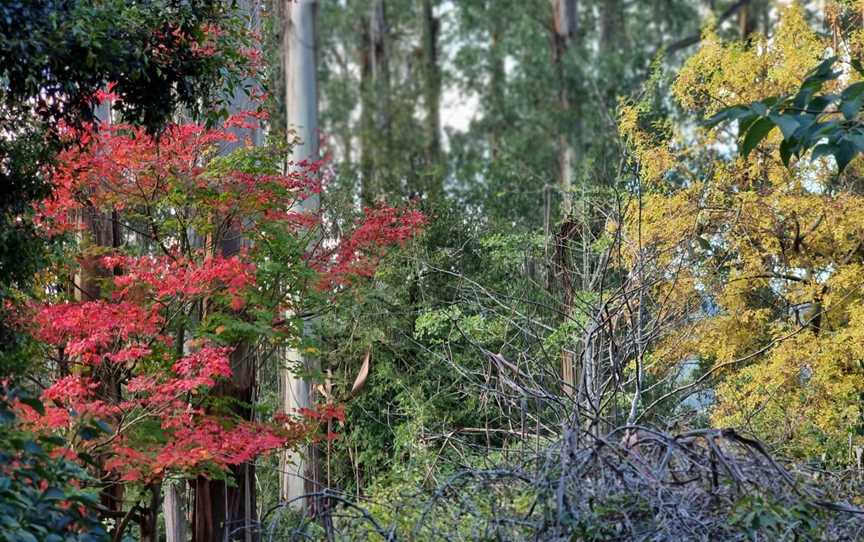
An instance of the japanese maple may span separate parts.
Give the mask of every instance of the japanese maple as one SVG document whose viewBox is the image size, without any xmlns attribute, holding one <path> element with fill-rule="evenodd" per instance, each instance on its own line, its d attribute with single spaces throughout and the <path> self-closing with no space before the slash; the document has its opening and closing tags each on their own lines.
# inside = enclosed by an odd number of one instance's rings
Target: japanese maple
<svg viewBox="0 0 864 542">
<path fill-rule="evenodd" d="M 169 126 L 158 138 L 135 126 L 119 124 L 69 132 L 81 142 L 64 151 L 53 174 L 54 196 L 37 205 L 38 224 L 45 236 L 65 235 L 72 240 L 69 257 L 55 267 L 57 277 L 86 273 L 98 286 L 98 297 L 74 284 L 68 295 L 56 295 L 33 306 L 33 334 L 46 345 L 51 368 L 58 378 L 44 390 L 45 413 L 20 406 L 30 424 L 41 431 L 63 433 L 69 440 L 68 456 L 100 454 L 102 471 L 129 481 L 157 480 L 169 473 L 212 476 L 273 450 L 292 445 L 344 414 L 335 405 L 261 422 L 225 406 L 212 391 L 229 385 L 234 371 L 232 353 L 240 342 L 271 349 L 298 342 L 297 322 L 285 323 L 286 309 L 298 314 L 298 304 L 314 286 L 334 292 L 350 284 L 352 277 L 369 277 L 386 247 L 406 242 L 423 226 L 424 216 L 414 209 L 369 208 L 351 233 L 333 243 L 317 243 L 319 216 L 297 210 L 299 202 L 321 191 L 320 163 L 289 164 L 285 174 L 282 163 L 285 148 L 252 145 L 245 136 L 263 120 L 261 113 L 251 112 L 230 117 L 220 129 L 191 123 Z M 93 228 L 108 222 L 115 232 L 110 246 L 95 239 Z"/>
</svg>

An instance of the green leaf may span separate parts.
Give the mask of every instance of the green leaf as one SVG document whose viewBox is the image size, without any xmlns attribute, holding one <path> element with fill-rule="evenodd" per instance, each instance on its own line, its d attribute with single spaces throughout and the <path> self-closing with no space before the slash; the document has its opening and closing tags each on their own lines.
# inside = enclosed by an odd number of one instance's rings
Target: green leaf
<svg viewBox="0 0 864 542">
<path fill-rule="evenodd" d="M 807 113 L 816 115 L 820 114 L 831 104 L 838 99 L 838 96 L 833 94 L 825 94 L 813 97 L 807 105 Z"/>
<path fill-rule="evenodd" d="M 768 113 L 768 107 L 765 103 L 761 102 L 755 102 L 751 105 L 751 109 L 759 116 L 766 116 Z"/>
<path fill-rule="evenodd" d="M 41 500 L 46 501 L 54 501 L 61 500 L 65 499 L 66 495 L 64 491 L 58 488 L 54 487 L 49 487 L 40 497 Z"/>
<path fill-rule="evenodd" d="M 96 427 L 104 433 L 106 434 L 110 434 L 114 431 L 113 430 L 110 425 L 109 425 L 105 422 L 102 420 L 97 419 L 94 423 Z"/>
<path fill-rule="evenodd" d="M 854 131 L 846 134 L 845 138 L 849 141 L 851 141 L 855 146 L 858 153 L 864 152 L 864 134 L 858 131 Z"/>
<path fill-rule="evenodd" d="M 735 120 L 752 115 L 751 111 L 749 107 L 741 106 L 733 106 L 722 109 L 708 119 L 704 121 L 704 125 L 708 128 L 713 128 L 721 123 L 728 121 Z"/>
<path fill-rule="evenodd" d="M 15 415 L 9 410 L 4 408 L 0 408 L 0 424 L 9 424 L 15 421 Z"/>
<path fill-rule="evenodd" d="M 39 444 L 32 440 L 28 440 L 24 441 L 23 446 L 22 445 L 23 450 L 29 454 L 34 455 L 43 454 L 43 449 Z"/>
<path fill-rule="evenodd" d="M 840 123 L 836 120 L 833 120 L 821 123 L 817 122 L 810 126 L 802 137 L 803 144 L 808 147 L 816 143 L 822 138 L 831 138 L 836 135 L 840 128 Z"/>
<path fill-rule="evenodd" d="M 811 160 L 816 160 L 822 157 L 827 156 L 833 156 L 837 150 L 837 146 L 827 143 L 817 145 L 817 146 L 813 148 L 811 155 Z"/>
<path fill-rule="evenodd" d="M 833 71 L 833 66 L 837 60 L 837 56 L 833 56 L 826 59 L 809 72 L 803 83 L 805 84 L 815 82 L 823 82 L 837 77 L 839 73 Z"/>
<path fill-rule="evenodd" d="M 844 90 L 841 95 L 841 103 L 839 109 L 847 120 L 851 120 L 855 118 L 864 103 L 864 82 L 859 82 L 851 85 Z"/>
<path fill-rule="evenodd" d="M 809 104 L 814 94 L 820 90 L 825 82 L 829 80 L 834 79 L 840 74 L 833 71 L 833 66 L 836 61 L 837 57 L 832 57 L 825 60 L 812 70 L 803 82 L 793 101 L 795 107 L 802 109 Z"/>
<path fill-rule="evenodd" d="M 853 159 L 857 153 L 855 145 L 850 141 L 845 139 L 841 139 L 837 146 L 837 150 L 834 155 L 838 165 L 838 171 L 842 172 Z"/>
<path fill-rule="evenodd" d="M 769 118 L 761 118 L 748 129 L 743 141 L 741 148 L 741 155 L 747 157 L 752 151 L 770 132 L 775 126 L 774 122 Z"/>
<path fill-rule="evenodd" d="M 796 117 L 797 116 L 773 113 L 772 113 L 768 116 L 780 129 L 783 134 L 784 138 L 789 138 L 797 131 L 800 126 Z"/>
<path fill-rule="evenodd" d="M 88 453 L 84 452 L 79 452 L 78 457 L 82 462 L 88 465 L 96 466 L 96 462 L 92 455 Z"/>
<path fill-rule="evenodd" d="M 789 166 L 790 160 L 793 154 L 797 156 L 796 152 L 799 145 L 798 139 L 792 137 L 784 139 L 781 143 L 779 150 L 782 162 L 787 167 Z"/>
<path fill-rule="evenodd" d="M 79 429 L 79 434 L 82 440 L 87 441 L 93 440 L 99 437 L 101 433 L 97 430 L 91 426 L 84 426 Z"/>
<path fill-rule="evenodd" d="M 56 435 L 51 435 L 47 436 L 41 436 L 39 440 L 44 443 L 50 444 L 56 446 L 62 446 L 67 442 L 63 438 Z"/>
<path fill-rule="evenodd" d="M 749 115 L 745 116 L 738 119 L 738 132 L 739 136 L 746 134 L 749 129 L 760 117 L 754 114 Z"/>
</svg>

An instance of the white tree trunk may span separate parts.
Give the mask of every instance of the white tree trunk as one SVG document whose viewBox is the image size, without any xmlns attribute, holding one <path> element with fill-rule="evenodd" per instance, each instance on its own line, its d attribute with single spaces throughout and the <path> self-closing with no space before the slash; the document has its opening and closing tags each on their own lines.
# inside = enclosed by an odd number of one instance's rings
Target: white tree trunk
<svg viewBox="0 0 864 542">
<path fill-rule="evenodd" d="M 318 108 L 316 47 L 317 38 L 316 25 L 318 0 L 285 0 L 285 23 L 283 47 L 286 83 L 286 114 L 289 139 L 295 134 L 301 140 L 292 147 L 291 161 L 295 163 L 304 160 L 313 161 L 319 159 Z M 319 490 L 317 465 L 314 446 L 307 449 L 287 452 L 283 455 L 280 489 L 282 501 L 290 501 L 293 508 L 310 510 L 311 506 L 302 496 Z M 282 408 L 287 413 L 294 413 L 299 408 L 311 408 L 314 402 L 312 383 L 301 378 L 286 369 L 282 374 Z M 285 364 L 289 367 L 305 366 L 306 372 L 317 367 L 317 360 L 309 358 L 305 359 L 297 349 L 289 349 L 285 356 Z M 314 213 L 318 211 L 320 204 L 319 197 L 315 194 L 299 204 L 297 210 Z M 310 322 L 306 322 L 304 333 L 308 333 L 312 326 Z"/>
<path fill-rule="evenodd" d="M 561 115 L 569 116 L 572 107 L 570 94 L 565 76 L 566 70 L 566 57 L 572 42 L 578 31 L 577 0 L 551 0 L 553 20 L 552 37 L 552 58 L 557 80 L 557 104 Z M 578 160 L 577 151 L 574 147 L 572 137 L 567 127 L 559 127 L 558 143 L 559 188 L 562 195 L 561 218 L 565 225 L 572 222 L 574 208 L 573 197 L 574 175 Z M 562 286 L 569 291 L 564 292 L 564 310 L 568 319 L 572 317 L 575 308 L 573 297 L 576 285 L 573 279 L 574 270 L 570 268 L 571 264 L 567 255 L 572 233 L 562 229 L 561 234 L 554 239 L 563 249 L 558 266 L 558 271 L 563 279 Z M 572 396 L 576 395 L 579 388 L 579 354 L 566 350 L 562 355 L 561 368 L 564 392 Z"/>
<path fill-rule="evenodd" d="M 553 43 L 553 59 L 558 78 L 558 105 L 562 114 L 568 114 L 571 108 L 571 97 L 564 78 L 565 70 L 565 58 L 569 48 L 578 31 L 577 8 L 577 0 L 552 0 L 554 30 Z M 559 183 L 562 196 L 562 218 L 569 219 L 573 211 L 573 180 L 575 163 L 578 159 L 570 137 L 565 131 L 559 134 Z"/>
<path fill-rule="evenodd" d="M 163 508 L 164 517 L 166 532 L 166 542 L 186 542 L 186 519 L 182 491 L 185 482 L 168 481 L 163 484 L 164 495 Z"/>
</svg>

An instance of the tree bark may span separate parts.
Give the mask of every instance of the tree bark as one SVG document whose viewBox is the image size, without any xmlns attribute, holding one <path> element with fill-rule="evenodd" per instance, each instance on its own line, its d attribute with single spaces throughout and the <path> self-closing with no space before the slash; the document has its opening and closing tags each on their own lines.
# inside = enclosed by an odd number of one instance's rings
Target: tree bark
<svg viewBox="0 0 864 542">
<path fill-rule="evenodd" d="M 569 118 L 571 107 L 571 94 L 566 78 L 565 58 L 577 31 L 577 0 L 552 0 L 553 14 L 552 52 L 557 81 L 557 99 L 560 118 Z M 565 219 L 573 212 L 572 194 L 575 151 L 568 135 L 566 127 L 560 126 L 559 131 L 558 156 L 559 184 L 562 195 L 562 214 Z"/>
<path fill-rule="evenodd" d="M 625 26 L 624 8 L 622 0 L 603 0 L 600 13 L 600 48 L 601 56 L 608 58 L 611 55 L 615 55 L 617 52 L 626 51 L 628 47 Z"/>
<path fill-rule="evenodd" d="M 139 526 L 140 542 L 159 542 L 158 521 L 158 513 L 160 508 L 161 498 L 161 484 L 158 482 L 150 484 L 146 491 L 150 493 L 150 501 L 147 507 L 143 507 L 139 514 Z"/>
<path fill-rule="evenodd" d="M 119 248 L 122 244 L 119 225 L 119 214 L 115 211 L 109 214 L 101 212 L 92 206 L 87 206 L 78 214 L 79 232 L 78 242 L 84 249 L 76 273 L 73 279 L 74 299 L 79 302 L 98 301 L 101 297 L 101 287 L 103 282 L 111 277 L 111 273 L 100 265 L 100 259 L 108 250 Z M 80 369 L 90 372 L 99 385 L 99 397 L 108 403 L 120 402 L 120 385 L 116 368 L 107 364 Z M 115 514 L 122 511 L 124 498 L 124 487 L 117 476 L 109 476 L 102 472 L 100 477 L 104 484 L 100 493 L 100 503 L 108 512 Z M 95 115 L 100 124 L 111 124 L 111 102 L 106 102 L 97 107 Z M 96 458 L 101 462 L 104 458 Z"/>
<path fill-rule="evenodd" d="M 427 195 L 432 199 L 440 198 L 443 194 L 443 185 L 444 175 L 441 151 L 441 120 L 440 109 L 442 78 L 439 62 L 439 47 L 440 19 L 435 16 L 434 10 L 437 3 L 433 0 L 423 0 L 422 7 L 423 29 L 423 48 L 422 46 L 424 73 L 424 100 L 426 108 L 426 159 L 428 184 L 427 185 Z"/>
<path fill-rule="evenodd" d="M 489 72 L 490 84 L 487 99 L 489 116 L 493 119 L 489 131 L 490 154 L 493 162 L 500 157 L 502 135 L 507 126 L 505 119 L 506 111 L 504 100 L 506 84 L 506 73 L 504 59 L 503 43 L 506 22 L 501 15 L 491 12 L 495 9 L 494 2 L 490 0 L 486 5 L 486 9 L 491 20 L 491 25 L 489 55 Z"/>
<path fill-rule="evenodd" d="M 283 47 L 285 61 L 287 122 L 289 131 L 294 130 L 301 140 L 292 147 L 291 161 L 296 162 L 304 160 L 317 160 L 319 156 L 318 133 L 317 42 L 317 22 L 318 2 L 314 0 L 286 0 L 285 11 L 286 16 Z M 318 504 L 302 497 L 320 489 L 317 451 L 313 445 L 304 450 L 284 452 L 281 463 L 280 496 L 283 501 L 290 501 L 292 506 L 314 516 L 318 510 Z M 287 413 L 294 413 L 300 408 L 311 408 L 314 404 L 312 382 L 297 376 L 289 370 L 282 370 L 282 408 Z M 317 359 L 305 357 L 297 349 L 289 349 L 286 353 L 286 365 L 293 366 L 302 365 L 307 373 L 317 370 Z M 298 204 L 298 211 L 316 213 L 320 206 L 320 199 L 316 194 Z M 310 333 L 314 323 L 307 320 L 304 325 L 306 333 Z"/>
<path fill-rule="evenodd" d="M 384 177 L 388 152 L 392 149 L 391 126 L 389 44 L 389 30 L 385 0 L 374 0 L 368 15 L 362 22 L 360 50 L 361 69 L 361 197 L 364 205 L 371 206 L 382 196 L 385 189 Z"/>
<path fill-rule="evenodd" d="M 163 504 L 163 511 L 166 530 L 166 542 L 186 542 L 186 535 L 187 529 L 182 490 L 185 483 L 172 481 L 168 481 L 163 484 L 164 497 Z"/>
<path fill-rule="evenodd" d="M 562 198 L 561 212 L 562 220 L 560 228 L 552 241 L 555 245 L 553 269 L 559 278 L 559 284 L 562 289 L 563 308 L 566 319 L 572 318 L 573 314 L 574 291 L 576 287 L 570 260 L 570 245 L 578 229 L 572 221 L 573 209 L 573 186 L 576 152 L 567 127 L 562 121 L 558 128 L 558 183 Z M 578 31 L 577 4 L 576 0 L 552 0 L 553 17 L 552 40 L 552 58 L 557 81 L 557 102 L 559 118 L 569 120 L 571 113 L 571 94 L 566 76 L 566 55 Z M 562 354 L 561 363 L 561 371 L 564 393 L 574 397 L 578 391 L 577 356 L 574 352 L 565 350 Z"/>
<path fill-rule="evenodd" d="M 245 463 L 231 468 L 232 484 L 199 476 L 195 483 L 195 498 L 193 516 L 193 542 L 223 540 L 227 532 L 229 539 L 250 542 L 257 539 L 257 501 L 254 463 Z M 230 357 L 232 375 L 230 381 L 220 384 L 210 392 L 215 395 L 231 398 L 234 405 L 252 405 L 255 399 L 254 393 L 257 376 L 254 351 L 248 343 L 235 344 Z M 218 245 L 211 248 L 219 251 L 223 257 L 228 258 L 238 253 L 247 243 L 238 229 L 233 227 L 216 239 Z M 258 145 L 262 138 L 260 130 L 249 128 L 232 128 L 231 130 L 237 141 L 224 144 L 220 149 L 220 154 L 227 155 L 249 142 L 253 145 Z M 237 89 L 227 110 L 231 114 L 254 110 L 255 105 L 245 92 Z M 240 5 L 241 11 L 247 14 L 252 31 L 260 29 L 255 5 L 244 0 Z M 245 406 L 234 406 L 234 413 L 245 420 L 253 420 L 253 411 Z M 175 531 L 182 531 L 182 525 L 168 525 L 166 512 L 166 528 Z M 183 513 L 171 514 L 175 520 L 180 521 Z M 246 85 L 255 84 L 247 80 Z"/>
</svg>

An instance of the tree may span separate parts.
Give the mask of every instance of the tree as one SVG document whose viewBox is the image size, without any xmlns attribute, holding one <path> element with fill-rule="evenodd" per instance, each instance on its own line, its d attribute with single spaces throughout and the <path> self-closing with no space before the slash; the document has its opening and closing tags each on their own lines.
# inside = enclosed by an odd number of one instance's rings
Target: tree
<svg viewBox="0 0 864 542">
<path fill-rule="evenodd" d="M 79 127 L 93 120 L 98 92 L 112 82 L 116 98 L 113 106 L 128 119 L 144 125 L 152 133 L 157 133 L 181 105 L 193 113 L 217 115 L 222 87 L 236 81 L 241 68 L 242 36 L 234 31 L 231 7 L 220 0 L 186 3 L 159 0 L 132 5 L 121 1 L 97 2 L 77 0 L 69 2 L 5 3 L 0 9 L 0 130 L 4 135 L 0 143 L 2 199 L 0 206 L 0 298 L 9 300 L 15 286 L 25 287 L 33 274 L 46 260 L 45 249 L 30 220 L 33 202 L 50 195 L 50 184 L 46 176 L 56 154 L 70 141 L 59 136 L 64 126 Z M 23 337 L 0 325 L 4 357 L 14 366 L 2 368 L 5 373 L 27 363 L 15 354 Z"/>
<path fill-rule="evenodd" d="M 219 473 L 285 441 L 278 428 L 263 430 L 233 414 L 233 406 L 221 406 L 214 396 L 183 400 L 231 376 L 230 353 L 246 334 L 255 337 L 273 327 L 276 299 L 255 306 L 254 318 L 242 330 L 246 291 L 260 286 L 252 257 L 215 255 L 214 249 L 242 223 L 278 233 L 280 203 L 290 203 L 296 193 L 314 188 L 298 179 L 273 176 L 274 155 L 242 148 L 232 161 L 202 163 L 216 146 L 232 141 L 232 133 L 191 125 L 171 127 L 158 139 L 128 125 L 117 125 L 87 134 L 86 146 L 63 152 L 64 167 L 55 175 L 55 199 L 43 202 L 41 224 L 53 230 L 76 227 L 69 219 L 81 208 L 122 210 L 117 226 L 140 236 L 140 242 L 126 242 L 88 259 L 107 271 L 101 274 L 99 297 L 48 306 L 39 312 L 38 338 L 61 349 L 55 359 L 62 378 L 45 391 L 57 404 L 39 421 L 53 429 L 58 424 L 75 434 L 80 424 L 103 418 L 109 423 L 114 460 L 99 460 L 106 472 L 116 472 L 127 481 L 141 481 L 150 486 L 167 474 Z M 154 505 L 130 508 L 128 517 L 140 517 L 140 536 L 154 536 Z M 257 204 L 250 196 L 271 197 L 272 206 Z M 209 240 L 202 247 L 191 241 L 194 234 Z M 68 410 L 78 413 L 74 419 L 66 419 Z M 247 122 L 238 116 L 229 125 Z M 122 510 L 122 502 L 111 508 Z"/>
<path fill-rule="evenodd" d="M 464 452 L 470 456 L 470 444 L 499 446 L 513 426 L 492 391 L 471 388 L 473 375 L 496 369 L 472 341 L 494 353 L 503 350 L 509 359 L 531 359 L 533 374 L 560 374 L 565 352 L 575 369 L 592 308 L 596 315 L 621 284 L 617 272 L 601 270 L 603 253 L 611 247 L 607 217 L 616 216 L 632 185 L 628 172 L 622 172 L 614 113 L 619 95 L 638 94 L 663 35 L 693 32 L 699 23 L 692 2 L 607 3 L 621 12 L 610 19 L 624 23 L 616 32 L 629 39 L 623 43 L 607 32 L 604 54 L 595 52 L 600 36 L 598 18 L 607 2 L 581 2 L 575 15 L 579 28 L 563 61 L 560 87 L 572 97 L 570 111 L 563 115 L 558 100 L 559 81 L 550 52 L 554 13 L 549 0 L 526 2 L 494 1 L 439 4 L 433 14 L 441 26 L 438 41 L 441 92 L 473 107 L 445 111 L 451 118 L 466 113 L 471 119 L 465 132 L 447 128 L 442 135 L 442 156 L 450 198 L 419 202 L 436 219 L 412 249 L 389 260 L 369 288 L 341 313 L 327 315 L 322 326 L 322 365 L 332 371 L 333 390 L 348 390 L 369 350 L 373 368 L 362 393 L 348 402 L 346 434 L 331 446 L 330 472 L 336 486 L 359 492 L 407 489 L 397 481 L 418 472 L 440 474 L 434 438 L 460 427 L 491 429 L 465 438 Z M 406 89 L 422 96 L 423 54 L 422 2 L 388 1 L 389 61 L 391 76 L 392 148 L 378 142 L 373 152 L 386 152 L 384 175 L 393 180 L 382 196 L 391 199 L 424 191 L 422 177 L 432 172 L 412 157 L 425 156 L 427 125 L 402 121 L 406 116 L 426 120 L 425 101 L 405 99 Z M 344 74 L 362 74 L 343 44 L 349 28 L 363 27 L 371 6 L 352 11 L 352 3 L 322 7 L 321 127 L 335 138 L 335 155 L 352 136 L 363 142 L 360 96 L 353 93 L 361 83 Z M 573 277 L 569 288 L 552 279 L 548 264 L 558 244 L 552 237 L 561 218 L 557 136 L 561 133 L 585 159 L 574 162 L 572 198 L 577 204 L 565 268 Z M 336 159 L 329 197 L 356 200 L 354 169 Z M 556 332 L 544 343 L 528 330 L 525 337 L 515 332 L 522 320 L 495 302 L 535 318 Z M 608 360 L 609 343 L 596 347 L 601 382 L 615 373 Z M 447 466 L 459 463 L 448 443 L 440 461 Z M 572 295 L 572 314 L 567 318 L 561 307 L 564 295 Z M 416 471 L 392 471 L 393 463 L 411 465 Z M 336 232 L 343 215 L 327 221 Z M 583 291 L 593 276 L 597 291 Z M 603 412 L 615 420 L 617 405 Z"/>
<path fill-rule="evenodd" d="M 194 488 L 193 535 L 199 540 L 221 539 L 226 531 L 243 531 L 245 542 L 251 542 L 254 535 L 253 525 L 257 524 L 257 489 L 255 465 L 252 460 L 232 466 L 229 480 L 212 480 L 200 475 L 195 481 Z M 225 381 L 211 392 L 219 395 L 219 400 L 232 402 L 237 416 L 251 422 L 255 417 L 254 404 L 259 383 L 255 342 L 244 341 L 236 344 L 229 357 L 232 370 L 230 381 Z M 262 91 L 260 56 L 260 15 L 258 7 L 249 2 L 240 2 L 238 15 L 242 16 L 246 34 L 256 37 L 248 52 L 250 60 L 250 72 L 240 88 L 235 89 L 226 109 L 229 115 L 239 115 L 255 109 L 255 104 Z M 219 146 L 219 153 L 226 156 L 238 148 L 260 145 L 263 141 L 263 128 L 255 123 L 234 123 L 228 129 L 234 141 L 223 141 Z M 250 241 L 241 230 L 236 227 L 217 241 L 211 238 L 212 248 L 202 247 L 199 239 L 195 244 L 224 258 L 232 258 L 247 249 Z M 212 219 L 218 223 L 226 218 L 215 213 Z M 185 329 L 181 326 L 176 332 L 179 338 L 185 334 Z M 181 510 L 174 516 L 182 521 Z M 225 197 L 231 197 L 230 191 Z M 217 526 L 214 530 L 208 526 Z"/>
<path fill-rule="evenodd" d="M 361 195 L 364 205 L 375 205 L 376 199 L 384 194 L 386 173 L 386 150 L 392 147 L 392 132 L 390 103 L 391 99 L 390 68 L 390 31 L 385 0 L 379 0 L 372 3 L 367 17 L 361 19 L 360 39 L 361 73 L 360 90 L 362 101 L 360 138 L 361 142 Z"/>
<path fill-rule="evenodd" d="M 425 117 L 426 139 L 426 166 L 428 179 L 426 191 L 429 197 L 435 199 L 440 199 L 443 194 L 443 184 L 444 176 L 442 160 L 441 137 L 441 103 L 442 81 L 440 62 L 440 51 L 439 36 L 441 28 L 440 20 L 435 13 L 437 3 L 432 0 L 422 0 L 422 41 Z"/>
<path fill-rule="evenodd" d="M 232 5 L 218 0 L 183 4 L 170 1 L 154 1 L 131 5 L 126 2 L 92 2 L 84 0 L 71 2 L 15 3 L 0 6 L 0 99 L 0 123 L 4 136 L 0 143 L 3 195 L 0 216 L 0 297 L 3 301 L 0 329 L 0 373 L 18 376 L 31 370 L 37 347 L 19 327 L 10 327 L 34 273 L 48 262 L 52 249 L 32 221 L 34 201 L 51 196 L 51 173 L 57 153 L 80 143 L 64 135 L 69 128 L 84 129 L 94 120 L 106 121 L 111 109 L 144 126 L 151 135 L 160 132 L 180 106 L 193 115 L 213 121 L 221 116 L 222 90 L 232 88 L 243 75 L 247 63 L 244 57 L 245 36 L 235 24 Z M 102 214 L 93 210 L 80 211 L 78 219 L 89 225 L 90 241 L 111 245 L 120 242 L 115 209 Z M 100 281 L 105 275 L 90 255 L 81 258 L 83 265 L 73 282 L 79 301 L 99 298 Z M 97 118 L 94 113 L 106 87 L 113 86 L 112 100 Z"/>
<path fill-rule="evenodd" d="M 321 189 L 313 163 L 280 175 L 281 147 L 256 147 L 245 141 L 228 156 L 215 157 L 216 149 L 236 141 L 232 128 L 255 129 L 259 114 L 241 113 L 227 120 L 223 130 L 192 124 L 171 126 L 157 138 L 136 127 L 120 124 L 74 134 L 84 145 L 64 151 L 54 179 L 54 198 L 41 202 L 37 223 L 45 233 L 57 234 L 78 227 L 73 218 L 82 207 L 122 210 L 117 220 L 127 235 L 122 246 L 107 249 L 95 260 L 105 272 L 98 299 L 64 300 L 58 289 L 35 313 L 35 336 L 47 346 L 46 368 L 56 368 L 57 378 L 42 394 L 49 405 L 43 413 L 28 410 L 26 418 L 35 430 L 66 434 L 75 458 L 89 452 L 105 474 L 116 473 L 123 484 L 137 484 L 153 493 L 150 502 L 121 503 L 115 538 L 134 521 L 142 538 L 155 537 L 155 513 L 159 504 L 159 481 L 170 476 L 224 477 L 232 467 L 303 438 L 311 427 L 294 413 L 266 422 L 256 419 L 253 398 L 232 397 L 232 351 L 242 344 L 265 358 L 299 337 L 298 322 L 284 319 L 285 310 L 302 294 L 307 299 L 315 287 L 348 283 L 353 275 L 369 273 L 381 248 L 408 239 L 424 221 L 415 211 L 376 210 L 342 245 L 308 254 L 308 231 L 317 221 L 316 213 L 289 210 Z M 217 250 L 235 234 L 253 240 L 249 247 L 227 257 Z M 206 539 L 226 527 L 207 520 L 197 516 L 195 538 Z M 68 257 L 54 272 L 62 278 L 85 246 L 73 245 Z M 327 419 L 327 414 L 313 419 L 312 427 Z"/>
<path fill-rule="evenodd" d="M 709 384 L 716 385 L 716 402 L 711 411 L 713 424 L 744 426 L 786 453 L 803 458 L 825 457 L 834 462 L 848 461 L 849 447 L 860 440 L 862 379 L 857 341 L 860 320 L 855 301 L 862 294 L 854 277 L 859 274 L 861 234 L 858 217 L 861 207 L 857 162 L 851 162 L 842 175 L 815 150 L 807 161 L 806 151 L 823 136 L 804 137 L 809 127 L 830 129 L 844 123 L 854 127 L 861 103 L 838 98 L 841 110 L 821 111 L 828 104 L 819 87 L 839 91 L 829 63 L 820 62 L 831 44 L 810 29 L 801 8 L 788 8 L 771 38 L 753 34 L 747 42 L 722 42 L 714 33 L 707 33 L 701 49 L 683 68 L 674 87 L 676 95 L 685 109 L 711 117 L 725 105 L 748 104 L 762 113 L 738 116 L 738 133 L 729 130 L 726 123 L 705 125 L 691 141 L 657 137 L 633 110 L 624 117 L 648 191 L 641 231 L 646 246 L 690 270 L 675 283 L 674 302 L 692 309 L 691 323 L 671 333 L 662 347 L 650 354 L 660 375 L 688 358 L 698 359 L 701 369 L 692 382 L 680 384 L 655 402 L 687 396 Z M 742 154 L 738 158 L 719 146 L 737 144 Z M 852 158 L 837 150 L 841 167 Z M 726 109 L 714 121 L 738 111 Z M 799 134 L 798 122 L 809 122 Z M 790 105 L 798 99 L 803 107 Z"/>
<path fill-rule="evenodd" d="M 317 65 L 317 18 L 318 4 L 316 0 L 305 0 L 285 6 L 283 54 L 285 64 L 287 133 L 296 135 L 298 139 L 292 149 L 290 168 L 318 163 L 319 152 Z M 300 497 L 320 491 L 319 468 L 315 445 L 309 445 L 303 453 L 285 452 L 281 466 L 280 495 L 282 500 L 305 509 L 314 514 L 318 508 L 317 501 L 308 502 Z M 314 357 L 304 356 L 298 347 L 293 347 L 287 351 L 282 384 L 282 407 L 284 412 L 310 408 L 316 399 L 312 379 L 320 367 Z M 320 200 L 316 193 L 295 203 L 299 209 L 315 214 L 320 210 Z M 303 333 L 308 334 L 311 329 L 311 323 L 303 319 Z"/>
</svg>

